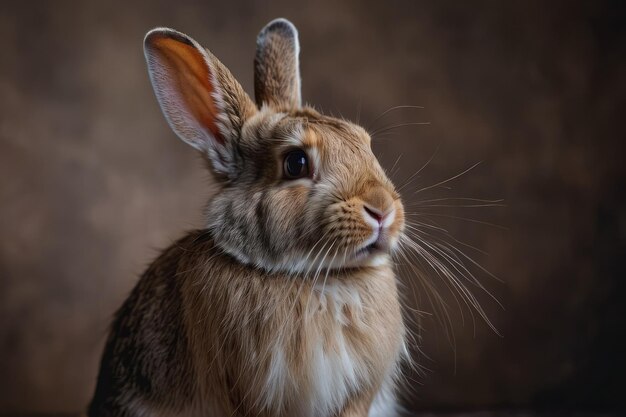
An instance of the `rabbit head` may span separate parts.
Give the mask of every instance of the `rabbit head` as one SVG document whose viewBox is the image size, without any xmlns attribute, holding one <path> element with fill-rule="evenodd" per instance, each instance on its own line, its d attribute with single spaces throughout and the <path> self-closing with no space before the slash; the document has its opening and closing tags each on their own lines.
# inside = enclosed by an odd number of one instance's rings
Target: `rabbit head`
<svg viewBox="0 0 626 417">
<path fill-rule="evenodd" d="M 145 51 L 150 77 L 159 103 L 170 126 L 181 139 L 202 153 L 220 189 L 207 206 L 207 228 L 220 248 L 241 262 L 271 271 L 304 272 L 322 268 L 344 268 L 372 266 L 385 262 L 397 245 L 404 226 L 404 211 L 399 195 L 372 153 L 370 136 L 364 129 L 347 121 L 323 115 L 301 103 L 298 34 L 296 28 L 284 18 L 269 23 L 258 35 L 254 79 L 256 103 L 252 101 L 226 67 L 213 55 L 188 36 L 170 29 L 158 28 L 149 32 L 145 39 Z"/>
</svg>

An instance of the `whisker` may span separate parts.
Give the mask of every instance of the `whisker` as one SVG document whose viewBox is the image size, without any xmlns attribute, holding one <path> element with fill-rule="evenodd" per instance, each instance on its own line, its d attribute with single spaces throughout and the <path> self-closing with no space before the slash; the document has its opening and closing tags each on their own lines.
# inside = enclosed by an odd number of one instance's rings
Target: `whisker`
<svg viewBox="0 0 626 417">
<path fill-rule="evenodd" d="M 502 204 L 486 203 L 488 204 L 467 204 L 463 205 L 443 204 L 434 204 L 424 205 L 417 203 L 417 204 L 410 205 L 419 208 L 474 208 L 483 207 L 481 208 L 490 207 L 506 207 L 506 205 Z"/>
<path fill-rule="evenodd" d="M 304 311 L 304 320 L 307 321 L 308 309 L 310 301 L 313 297 L 314 292 L 314 288 L 317 282 L 320 273 L 324 266 L 324 263 L 330 251 L 336 242 L 335 238 L 324 255 L 315 273 L 313 282 L 310 289 L 309 296 L 306 303 Z M 330 267 L 326 267 L 327 271 L 330 270 Z"/>
<path fill-rule="evenodd" d="M 405 105 L 398 105 L 400 106 L 396 106 L 392 107 L 385 111 L 370 122 L 368 126 L 365 130 L 369 132 L 370 128 L 374 127 L 374 124 L 379 120 L 389 113 L 396 110 L 401 109 L 409 108 L 416 109 L 421 109 L 425 108 L 421 106 Z"/>
<path fill-rule="evenodd" d="M 407 216 L 418 216 L 427 217 L 431 216 L 449 218 L 475 223 L 481 224 L 489 226 L 503 230 L 508 230 L 508 228 L 503 226 L 488 222 L 480 220 L 469 218 L 450 215 L 438 213 L 408 213 Z"/>
<path fill-rule="evenodd" d="M 433 159 L 437 153 L 440 147 L 439 144 L 433 153 L 425 163 L 412 175 L 399 187 L 397 188 L 397 192 L 400 193 L 403 188 L 410 184 L 417 175 L 428 166 Z"/>
<path fill-rule="evenodd" d="M 448 253 L 441 247 L 436 244 L 431 244 L 422 239 L 418 236 L 413 236 L 419 239 L 424 245 L 447 261 L 448 266 L 452 268 L 461 277 L 479 288 L 483 291 L 501 306 L 500 302 L 481 284 L 460 260 L 456 259 Z M 481 317 L 496 334 L 501 335 L 491 322 L 475 297 L 463 283 L 444 265 L 437 261 L 437 264 L 447 271 L 446 275 L 465 296 L 465 300 L 471 304 Z"/>
<path fill-rule="evenodd" d="M 435 311 L 435 317 L 442 327 L 443 331 L 454 350 L 456 350 L 456 344 L 453 329 L 452 320 L 447 309 L 447 304 L 437 291 L 433 286 L 429 279 L 424 279 L 425 271 L 417 268 L 409 259 L 403 245 L 401 247 L 401 254 L 405 260 L 407 265 L 417 277 L 420 284 L 424 289 L 430 305 Z M 421 260 L 411 252 L 408 252 L 408 255 L 421 265 Z M 411 240 L 403 236 L 402 242 L 404 246 Z M 455 295 L 453 294 L 462 316 L 463 314 L 459 302 Z M 439 271 L 431 265 L 430 268 L 439 276 Z M 431 294 L 437 300 L 436 304 L 431 297 Z M 425 261 L 430 264 L 429 260 L 424 257 Z M 438 314 L 443 312 L 443 315 Z M 444 281 L 446 285 L 448 284 Z"/>
<path fill-rule="evenodd" d="M 411 126 L 425 125 L 429 125 L 432 123 L 428 122 L 410 122 L 406 123 L 402 123 L 383 128 L 376 130 L 369 135 L 373 138 L 377 135 L 381 133 L 388 132 L 388 131 L 402 127 Z"/>
<path fill-rule="evenodd" d="M 424 200 L 420 200 L 416 203 L 427 203 L 443 201 L 452 200 L 471 201 L 475 202 L 490 203 L 500 203 L 504 201 L 504 199 L 483 199 L 463 197 L 449 197 L 445 198 L 440 198 Z"/>
<path fill-rule="evenodd" d="M 453 176 L 445 180 L 439 182 L 430 186 L 425 187 L 421 189 L 414 191 L 413 194 L 416 194 L 435 187 L 445 184 L 465 174 L 473 169 L 482 163 L 482 161 L 479 161 L 470 167 L 460 173 Z"/>
<path fill-rule="evenodd" d="M 420 228 L 424 227 L 436 231 L 443 233 L 445 237 L 449 238 L 461 245 L 467 247 L 476 251 L 483 255 L 489 256 L 488 253 L 478 248 L 467 243 L 457 239 L 446 230 L 440 227 L 434 226 L 428 224 L 417 222 L 414 223 L 407 221 L 406 226 L 418 232 L 423 233 L 427 233 L 420 229 Z M 441 237 L 433 236 L 442 240 L 444 240 Z"/>
<path fill-rule="evenodd" d="M 390 170 L 390 177 L 393 177 L 395 173 L 394 170 L 396 167 L 398 163 L 403 155 L 404 154 L 400 154 L 394 163 Z"/>
<path fill-rule="evenodd" d="M 438 259 L 425 249 L 407 236 L 407 243 L 415 252 L 424 258 L 435 273 L 442 278 L 448 278 L 442 281 L 448 288 L 455 299 L 459 308 L 461 315 L 462 321 L 464 324 L 463 311 L 457 298 L 452 289 L 455 288 L 461 299 L 469 309 L 470 306 L 467 300 L 463 295 L 457 284 L 458 283 L 450 272 Z M 471 308 L 469 310 L 472 320 L 474 320 Z M 451 287 L 447 285 L 448 280 L 453 286 Z M 419 240 L 423 244 L 427 244 L 423 240 Z"/>
</svg>

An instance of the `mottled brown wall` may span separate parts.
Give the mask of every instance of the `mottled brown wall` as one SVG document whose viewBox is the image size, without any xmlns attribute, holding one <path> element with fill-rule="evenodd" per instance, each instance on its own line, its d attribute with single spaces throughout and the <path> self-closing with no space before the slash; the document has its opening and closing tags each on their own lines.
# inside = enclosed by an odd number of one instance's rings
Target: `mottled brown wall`
<svg viewBox="0 0 626 417">
<path fill-rule="evenodd" d="M 506 306 L 504 310 L 475 290 L 503 338 L 496 335 L 479 319 L 474 327 L 466 308 L 464 326 L 453 298 L 444 290 L 455 324 L 456 354 L 431 316 L 424 315 L 423 349 L 433 360 L 419 359 L 431 371 L 410 381 L 415 408 L 516 406 L 575 407 L 623 407 L 625 295 L 623 256 L 626 231 L 626 198 L 624 194 L 625 24 L 623 2 L 506 2 L 328 1 L 300 3 L 180 1 L 2 2 L 0 6 L 0 410 L 77 410 L 85 404 L 91 392 L 108 319 L 157 250 L 189 228 L 201 225 L 201 209 L 207 195 L 207 178 L 196 155 L 168 130 L 150 89 L 141 48 L 144 33 L 153 26 L 166 25 L 185 31 L 212 49 L 251 92 L 253 47 L 256 33 L 270 19 L 284 15 L 301 29 L 303 97 L 323 110 L 367 123 L 392 105 L 424 105 L 424 110 L 402 110 L 377 124 L 429 121 L 430 125 L 399 128 L 376 140 L 375 149 L 388 169 L 402 153 L 394 178 L 401 184 L 438 150 L 428 167 L 403 191 L 408 200 L 454 197 L 505 198 L 506 208 L 429 208 L 455 237 L 487 252 L 488 256 L 463 247 L 504 283 L 479 272 L 482 282 Z M 455 175 L 480 160 L 483 164 L 449 184 L 415 195 L 412 191 Z M 505 226 L 507 230 L 445 216 L 465 217 Z"/>
</svg>

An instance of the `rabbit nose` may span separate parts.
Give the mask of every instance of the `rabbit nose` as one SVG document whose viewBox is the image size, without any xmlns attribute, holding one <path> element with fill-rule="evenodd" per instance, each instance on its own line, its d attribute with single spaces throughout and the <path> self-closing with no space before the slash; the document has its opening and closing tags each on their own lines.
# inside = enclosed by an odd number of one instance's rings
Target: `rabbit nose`
<svg viewBox="0 0 626 417">
<path fill-rule="evenodd" d="M 386 226 L 387 220 L 394 216 L 395 209 L 393 203 L 393 199 L 390 194 L 383 187 L 375 187 L 366 193 L 363 197 L 363 206 L 365 214 L 364 215 L 374 220 L 380 226 Z"/>
<path fill-rule="evenodd" d="M 383 214 L 378 211 L 378 210 L 371 208 L 366 205 L 364 205 L 364 209 L 367 214 L 378 222 L 381 223 L 383 218 Z"/>
<path fill-rule="evenodd" d="M 389 221 L 387 220 L 393 218 L 395 213 L 395 207 L 390 207 L 387 211 L 383 212 L 366 204 L 364 204 L 363 208 L 367 216 L 376 221 L 379 227 L 388 226 Z"/>
</svg>

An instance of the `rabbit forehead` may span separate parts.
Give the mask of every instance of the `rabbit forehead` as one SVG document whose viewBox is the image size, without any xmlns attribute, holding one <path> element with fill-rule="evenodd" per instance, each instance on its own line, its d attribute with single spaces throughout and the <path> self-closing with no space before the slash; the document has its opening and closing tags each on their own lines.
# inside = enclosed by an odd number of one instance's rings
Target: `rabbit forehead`
<svg viewBox="0 0 626 417">
<path fill-rule="evenodd" d="M 323 115 L 310 108 L 306 107 L 288 112 L 277 112 L 265 106 L 255 116 L 250 119 L 244 130 L 247 134 L 249 140 L 269 139 L 292 140 L 293 144 L 308 147 L 332 145 L 341 146 L 345 144 L 358 144 L 369 148 L 370 138 L 366 131 L 361 127 L 347 121 Z"/>
</svg>

